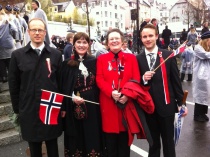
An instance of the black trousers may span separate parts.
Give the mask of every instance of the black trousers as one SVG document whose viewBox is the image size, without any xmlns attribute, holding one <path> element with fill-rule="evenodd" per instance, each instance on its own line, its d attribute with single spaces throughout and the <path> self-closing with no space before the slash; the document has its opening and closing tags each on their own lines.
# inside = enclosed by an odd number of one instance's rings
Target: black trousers
<svg viewBox="0 0 210 157">
<path fill-rule="evenodd" d="M 46 141 L 45 142 L 47 150 L 48 157 L 59 157 L 58 148 L 57 139 L 58 138 Z M 30 153 L 30 157 L 42 157 L 42 142 L 27 142 L 29 143 Z"/>
<path fill-rule="evenodd" d="M 186 81 L 192 81 L 192 74 L 188 74 L 188 80 Z M 181 73 L 181 81 L 183 81 L 185 76 L 185 74 L 183 73 Z"/>
<path fill-rule="evenodd" d="M 149 156 L 147 157 L 160 157 L 161 144 L 161 140 L 162 138 L 163 149 L 163 153 L 164 157 L 176 157 L 174 139 L 174 121 L 175 115 L 167 117 L 162 117 L 158 114 L 155 111 L 155 113 L 148 115 L 150 114 L 146 114 L 146 117 L 147 121 L 150 131 L 153 141 L 153 145 L 149 147 Z"/>
<path fill-rule="evenodd" d="M 203 105 L 201 104 L 195 103 L 194 111 L 194 115 L 203 115 L 208 113 L 208 106 L 207 105 Z"/>
<path fill-rule="evenodd" d="M 7 77 L 7 71 L 9 68 L 10 58 L 6 59 L 0 59 L 0 77 Z"/>
<path fill-rule="evenodd" d="M 128 146 L 128 133 L 126 132 L 120 132 L 119 134 L 113 133 L 105 133 L 105 137 L 107 152 L 107 156 L 110 157 L 130 157 L 130 146 Z"/>
</svg>

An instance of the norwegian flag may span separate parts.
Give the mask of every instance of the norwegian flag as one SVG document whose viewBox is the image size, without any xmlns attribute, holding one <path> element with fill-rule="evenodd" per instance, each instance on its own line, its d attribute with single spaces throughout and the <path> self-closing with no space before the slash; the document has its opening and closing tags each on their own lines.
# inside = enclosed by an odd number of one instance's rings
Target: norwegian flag
<svg viewBox="0 0 210 157">
<path fill-rule="evenodd" d="M 41 97 L 40 108 L 39 113 L 40 119 L 44 124 L 49 125 L 54 125 L 58 124 L 57 120 L 60 110 L 63 99 L 63 96 L 59 94 L 50 92 L 48 91 L 43 90 L 42 93 Z"/>
<path fill-rule="evenodd" d="M 182 53 L 182 51 L 183 53 L 186 47 L 184 43 L 183 45 L 182 45 L 175 50 L 173 52 L 170 56 L 171 57 L 173 57 L 177 55 Z"/>
<path fill-rule="evenodd" d="M 114 80 L 113 79 L 112 85 L 112 89 L 116 89 L 115 86 Z"/>
<path fill-rule="evenodd" d="M 118 69 L 119 79 L 122 79 L 124 74 L 124 57 L 123 55 L 122 59 L 118 65 Z"/>
</svg>

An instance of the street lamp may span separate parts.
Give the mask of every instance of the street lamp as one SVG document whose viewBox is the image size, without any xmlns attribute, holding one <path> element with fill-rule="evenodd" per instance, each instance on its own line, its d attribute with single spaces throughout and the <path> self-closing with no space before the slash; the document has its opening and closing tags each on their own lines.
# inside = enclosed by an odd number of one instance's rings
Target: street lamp
<svg viewBox="0 0 210 157">
<path fill-rule="evenodd" d="M 88 0 L 82 0 L 83 4 L 84 2 L 85 4 L 86 5 L 82 6 L 82 10 L 86 13 L 87 17 L 87 21 L 88 31 L 89 38 L 90 36 L 90 24 L 89 17 L 89 13 Z"/>
</svg>

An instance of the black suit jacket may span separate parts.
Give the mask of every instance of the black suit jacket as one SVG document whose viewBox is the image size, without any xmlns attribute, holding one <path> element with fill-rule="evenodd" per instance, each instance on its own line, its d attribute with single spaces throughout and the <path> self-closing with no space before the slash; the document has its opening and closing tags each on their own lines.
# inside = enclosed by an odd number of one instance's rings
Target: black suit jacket
<svg viewBox="0 0 210 157">
<path fill-rule="evenodd" d="M 178 111 L 177 105 L 180 106 L 182 105 L 183 92 L 181 82 L 179 77 L 179 73 L 177 65 L 176 58 L 174 57 L 169 59 L 165 62 L 167 73 L 168 84 L 170 96 L 170 104 L 167 105 L 165 102 L 164 90 L 163 85 L 163 81 L 162 76 L 161 67 L 156 70 L 154 75 L 152 79 L 150 80 L 146 86 L 150 86 L 150 87 L 149 91 L 153 99 L 155 105 L 155 109 L 158 114 L 164 117 L 174 115 L 174 113 Z M 141 79 L 142 79 L 143 74 L 144 75 L 146 71 L 149 71 L 149 67 L 147 61 L 145 51 L 138 55 L 137 54 L 137 58 L 141 76 Z M 162 55 L 165 60 L 171 53 L 170 51 L 160 49 L 157 51 L 162 51 Z M 156 68 L 160 63 L 160 59 L 158 54 L 155 64 L 154 68 Z M 143 85 L 143 80 L 140 81 Z"/>
</svg>

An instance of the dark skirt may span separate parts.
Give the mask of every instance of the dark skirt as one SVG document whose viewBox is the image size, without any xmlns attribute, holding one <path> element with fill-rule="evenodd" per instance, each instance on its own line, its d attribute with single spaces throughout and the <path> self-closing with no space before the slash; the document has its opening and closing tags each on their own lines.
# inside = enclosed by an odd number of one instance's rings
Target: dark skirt
<svg viewBox="0 0 210 157">
<path fill-rule="evenodd" d="M 103 156 L 103 148 L 104 148 L 102 131 L 101 120 L 100 109 L 99 105 L 94 104 L 85 102 L 86 110 L 86 116 L 84 119 L 80 119 L 74 118 L 74 126 L 76 134 L 72 135 L 70 135 L 66 132 L 64 132 L 64 141 L 65 157 L 70 157 L 74 156 L 81 157 L 88 157 Z M 86 92 L 85 96 L 86 98 L 88 94 Z M 80 96 L 84 98 L 82 95 Z M 88 97 L 91 98 L 91 97 L 92 96 Z"/>
</svg>

